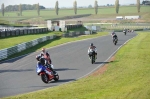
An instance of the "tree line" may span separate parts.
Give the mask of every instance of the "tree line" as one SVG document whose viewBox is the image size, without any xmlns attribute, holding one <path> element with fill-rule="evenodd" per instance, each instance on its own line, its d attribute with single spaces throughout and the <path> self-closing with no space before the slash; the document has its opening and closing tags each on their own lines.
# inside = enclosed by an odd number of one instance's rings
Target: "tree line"
<svg viewBox="0 0 150 99">
<path fill-rule="evenodd" d="M 38 2 L 38 4 L 30 5 L 25 4 L 15 5 L 14 6 L 10 5 L 6 7 L 4 6 L 4 2 L 1 6 L 1 10 L 3 17 L 6 10 L 7 11 L 18 11 L 18 16 L 22 16 L 22 11 L 25 10 L 36 10 L 37 11 L 37 15 L 40 16 L 40 9 L 45 9 L 45 7 L 44 6 L 40 6 Z M 94 8 L 95 14 L 98 14 L 98 9 L 99 5 L 98 7 L 98 1 L 96 0 L 94 2 Z M 115 2 L 115 6 L 116 14 L 120 13 L 119 12 L 119 0 L 116 0 Z M 55 9 L 56 15 L 59 15 L 59 3 L 57 0 L 55 4 Z M 73 3 L 73 8 L 75 16 L 77 13 L 77 1 L 75 0 Z M 137 2 L 137 10 L 139 14 L 140 11 L 140 0 L 135 1 Z"/>
<path fill-rule="evenodd" d="M 14 11 L 18 11 L 18 7 L 21 5 L 21 8 L 23 10 L 36 10 L 36 4 L 30 5 L 31 4 L 20 4 L 20 5 L 10 5 L 5 7 L 5 11 L 7 12 Z M 40 6 L 39 5 L 40 9 L 45 9 L 45 7 L 44 6 Z"/>
</svg>

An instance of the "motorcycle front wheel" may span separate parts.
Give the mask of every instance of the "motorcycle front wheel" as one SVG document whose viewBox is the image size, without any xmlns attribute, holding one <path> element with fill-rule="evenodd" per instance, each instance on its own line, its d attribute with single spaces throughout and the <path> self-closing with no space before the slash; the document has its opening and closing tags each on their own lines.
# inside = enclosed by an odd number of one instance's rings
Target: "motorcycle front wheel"
<svg viewBox="0 0 150 99">
<path fill-rule="evenodd" d="M 59 80 L 59 75 L 57 74 L 55 75 L 53 76 L 55 76 L 54 80 L 57 81 Z"/>
</svg>

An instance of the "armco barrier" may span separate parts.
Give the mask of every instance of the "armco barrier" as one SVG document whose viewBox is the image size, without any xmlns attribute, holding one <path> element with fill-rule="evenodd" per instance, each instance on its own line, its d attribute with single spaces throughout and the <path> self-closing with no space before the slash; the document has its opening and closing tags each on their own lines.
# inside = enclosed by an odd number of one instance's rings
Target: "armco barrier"
<svg viewBox="0 0 150 99">
<path fill-rule="evenodd" d="M 87 35 L 90 35 L 91 34 L 90 31 L 85 31 L 86 36 Z"/>
<path fill-rule="evenodd" d="M 43 43 L 42 38 L 38 38 L 37 41 L 38 39 L 38 43 L 42 43 L 42 41 Z"/>
<path fill-rule="evenodd" d="M 10 36 L 11 35 L 11 31 L 6 31 L 5 34 L 6 32 L 6 36 Z"/>
<path fill-rule="evenodd" d="M 42 32 L 45 32 L 47 30 L 43 29 L 42 28 Z"/>
<path fill-rule="evenodd" d="M 5 37 L 5 31 L 2 31 L 1 33 L 1 37 Z"/>
<path fill-rule="evenodd" d="M 9 56 L 14 54 L 18 52 L 17 46 L 12 46 L 14 47 L 7 48 L 7 55 Z"/>
<path fill-rule="evenodd" d="M 40 33 L 42 33 L 42 29 L 38 29 L 40 30 Z"/>
<path fill-rule="evenodd" d="M 19 30 L 14 31 L 16 32 L 16 35 L 19 35 L 20 31 L 19 33 Z"/>
<path fill-rule="evenodd" d="M 69 33 L 64 33 L 63 32 L 62 37 L 69 37 Z"/>
<path fill-rule="evenodd" d="M 46 40 L 50 40 L 50 36 L 46 36 Z"/>
<path fill-rule="evenodd" d="M 89 32 L 91 31 L 81 31 L 79 32 L 74 32 L 64 33 L 63 32 L 62 37 L 72 37 L 82 35 L 88 35 L 93 34 Z"/>
<path fill-rule="evenodd" d="M 57 37 L 55 36 L 57 35 L 53 35 L 52 37 L 51 35 L 49 39 L 51 40 Z"/>
<path fill-rule="evenodd" d="M 28 48 L 32 47 L 32 42 L 26 42 L 26 48 Z"/>
<path fill-rule="evenodd" d="M 26 43 L 21 43 L 23 44 L 18 44 L 17 47 L 18 52 L 20 52 L 26 49 Z"/>
<path fill-rule="evenodd" d="M 20 35 L 23 35 L 24 30 L 20 30 Z"/>
<path fill-rule="evenodd" d="M 37 33 L 39 33 L 39 29 L 37 29 Z"/>
<path fill-rule="evenodd" d="M 33 29 L 33 33 L 36 33 L 36 29 Z"/>
<path fill-rule="evenodd" d="M 28 34 L 27 31 L 27 29 L 25 29 L 24 32 L 25 35 Z"/>
<path fill-rule="evenodd" d="M 0 50 L 0 60 L 5 59 L 14 54 L 22 51 L 34 46 L 40 43 L 44 42 L 48 40 L 52 40 L 52 39 L 56 38 L 56 35 L 50 35 L 52 36 L 47 36 L 33 40 L 29 42 L 22 43 L 12 47 Z"/>
<path fill-rule="evenodd" d="M 8 55 L 7 53 L 7 49 L 4 49 L 0 50 L 0 61 L 2 59 L 6 59 Z"/>
<path fill-rule="evenodd" d="M 30 28 L 32 35 L 34 33 L 32 28 L 31 30 Z M 42 32 L 41 31 L 41 33 L 42 33 Z"/>
<path fill-rule="evenodd" d="M 11 31 L 11 36 L 15 36 L 16 35 L 14 30 Z"/>
<path fill-rule="evenodd" d="M 30 33 L 31 35 L 30 29 L 27 30 L 29 35 Z"/>
<path fill-rule="evenodd" d="M 41 33 L 49 31 L 48 30 L 48 28 L 35 28 L 33 29 L 20 29 L 14 30 L 4 31 L 0 31 L 0 37 L 4 37 L 13 36 L 18 35 L 16 36 L 21 35 L 31 34 L 35 33 L 33 34 L 37 33 Z"/>
<path fill-rule="evenodd" d="M 76 32 L 77 37 L 79 34 L 80 36 L 80 32 Z"/>
<path fill-rule="evenodd" d="M 71 37 L 75 36 L 75 32 L 70 32 L 69 35 Z"/>
<path fill-rule="evenodd" d="M 32 40 L 32 45 L 34 46 L 38 44 L 37 38 L 36 40 Z"/>
</svg>

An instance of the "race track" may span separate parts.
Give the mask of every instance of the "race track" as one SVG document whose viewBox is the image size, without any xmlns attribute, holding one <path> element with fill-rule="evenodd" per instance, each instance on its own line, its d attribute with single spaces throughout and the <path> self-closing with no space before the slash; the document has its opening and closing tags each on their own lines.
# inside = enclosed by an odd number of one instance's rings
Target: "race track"
<svg viewBox="0 0 150 99">
<path fill-rule="evenodd" d="M 46 88 L 55 86 L 71 81 L 76 80 L 79 78 L 83 77 L 101 65 L 121 46 L 128 40 L 132 38 L 138 34 L 134 33 L 127 33 L 126 37 L 123 33 L 117 33 L 119 41 L 118 41 L 117 45 L 113 45 L 111 35 L 104 36 L 92 39 L 84 40 L 76 42 L 69 43 L 62 45 L 49 49 L 48 50 L 50 54 L 52 59 L 52 63 L 54 66 L 60 77 L 60 80 L 57 82 L 52 82 L 48 84 L 43 83 L 40 78 L 41 77 L 36 74 L 36 61 L 35 56 L 41 52 L 36 52 L 20 57 L 22 58 L 17 58 L 0 63 L 0 98 L 3 97 L 11 96 L 25 93 L 43 89 Z M 95 43 L 93 44 L 97 47 L 98 53 L 98 59 L 97 59 L 95 64 L 91 64 L 87 54 L 88 47 L 90 46 L 90 43 Z"/>
</svg>

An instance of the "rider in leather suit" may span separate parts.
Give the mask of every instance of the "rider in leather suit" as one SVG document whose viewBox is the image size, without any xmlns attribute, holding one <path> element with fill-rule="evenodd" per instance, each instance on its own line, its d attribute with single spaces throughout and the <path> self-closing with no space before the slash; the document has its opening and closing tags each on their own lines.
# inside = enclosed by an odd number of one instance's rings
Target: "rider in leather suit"
<svg viewBox="0 0 150 99">
<path fill-rule="evenodd" d="M 93 43 L 91 43 L 89 49 L 88 50 L 89 60 L 91 57 L 90 53 L 92 49 L 93 50 L 95 51 L 95 57 L 97 60 L 97 50 Z"/>
</svg>

